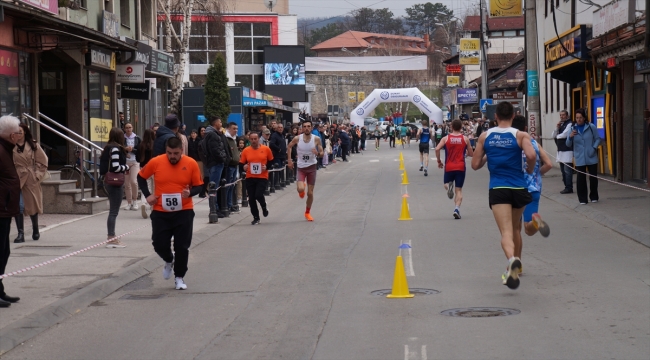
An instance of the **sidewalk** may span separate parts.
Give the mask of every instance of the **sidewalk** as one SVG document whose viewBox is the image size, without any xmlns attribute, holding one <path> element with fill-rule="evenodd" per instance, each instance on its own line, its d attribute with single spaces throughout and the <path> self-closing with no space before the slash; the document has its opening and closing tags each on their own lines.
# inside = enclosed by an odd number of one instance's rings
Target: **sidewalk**
<svg viewBox="0 0 650 360">
<path fill-rule="evenodd" d="M 542 196 L 555 201 L 609 228 L 646 246 L 650 247 L 650 189 L 644 184 L 634 183 L 626 184 L 636 187 L 632 188 L 618 183 L 613 183 L 599 179 L 598 186 L 599 202 L 580 205 L 577 198 L 574 174 L 574 194 L 560 194 L 560 191 L 564 188 L 559 168 L 554 167 L 544 176 Z M 599 177 L 612 180 L 609 176 L 599 175 Z"/>
</svg>

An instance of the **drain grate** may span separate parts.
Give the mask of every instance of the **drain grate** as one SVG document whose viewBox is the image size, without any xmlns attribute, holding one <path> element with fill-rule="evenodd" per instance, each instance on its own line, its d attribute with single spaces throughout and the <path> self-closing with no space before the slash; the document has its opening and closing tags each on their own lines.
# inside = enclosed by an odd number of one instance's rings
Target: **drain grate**
<svg viewBox="0 0 650 360">
<path fill-rule="evenodd" d="M 57 245 L 23 245 L 15 248 L 15 249 L 28 248 L 45 248 L 50 249 L 69 248 L 73 246 Z"/>
<path fill-rule="evenodd" d="M 489 307 L 471 307 L 469 308 L 461 308 L 445 310 L 440 313 L 443 315 L 457 317 L 479 318 L 504 316 L 520 314 L 520 310 L 507 308 Z"/>
<path fill-rule="evenodd" d="M 416 288 L 409 288 L 409 292 L 413 294 L 426 295 L 431 295 L 438 294 L 441 292 L 439 291 L 434 289 Z M 371 292 L 371 295 L 384 296 L 384 297 L 392 293 L 392 289 L 384 289 L 380 290 L 376 290 Z"/>
<path fill-rule="evenodd" d="M 150 300 L 159 299 L 165 296 L 165 294 L 139 294 L 141 295 L 133 294 L 126 294 L 119 298 L 121 300 Z"/>
</svg>

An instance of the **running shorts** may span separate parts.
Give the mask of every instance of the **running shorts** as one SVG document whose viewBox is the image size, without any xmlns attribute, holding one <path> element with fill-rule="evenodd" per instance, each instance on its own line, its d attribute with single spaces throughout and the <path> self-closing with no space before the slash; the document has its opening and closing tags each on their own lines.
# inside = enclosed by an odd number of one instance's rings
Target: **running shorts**
<svg viewBox="0 0 650 360">
<path fill-rule="evenodd" d="M 298 168 L 297 173 L 297 181 L 305 182 L 309 185 L 315 185 L 316 179 L 317 170 L 317 166 L 316 164 L 303 168 Z"/>
<path fill-rule="evenodd" d="M 520 189 L 504 188 L 494 188 L 489 190 L 489 205 L 492 209 L 492 205 L 505 204 L 510 204 L 513 208 L 518 209 L 525 207 L 528 204 L 532 202 L 532 198 L 528 190 L 524 188 Z"/>
<path fill-rule="evenodd" d="M 466 172 L 464 171 L 448 171 L 444 172 L 444 183 L 448 183 L 455 180 L 455 184 L 454 184 L 456 188 L 462 188 L 464 184 Z"/>
<path fill-rule="evenodd" d="M 429 144 L 427 143 L 420 143 L 419 146 L 419 152 L 422 154 L 427 153 L 425 154 L 429 154 Z"/>
<path fill-rule="evenodd" d="M 531 192 L 530 194 L 532 198 L 532 202 L 531 202 L 527 205 L 526 206 L 523 215 L 524 222 L 528 222 L 532 221 L 532 216 L 533 214 L 538 212 L 539 208 L 540 195 L 540 192 L 535 191 L 537 192 Z"/>
</svg>

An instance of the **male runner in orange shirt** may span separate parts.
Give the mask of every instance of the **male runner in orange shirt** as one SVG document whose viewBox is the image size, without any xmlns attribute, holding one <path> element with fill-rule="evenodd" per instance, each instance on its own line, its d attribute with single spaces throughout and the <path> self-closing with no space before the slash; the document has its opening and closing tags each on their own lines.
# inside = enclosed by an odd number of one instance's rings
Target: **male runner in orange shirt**
<svg viewBox="0 0 650 360">
<path fill-rule="evenodd" d="M 253 218 L 252 225 L 260 224 L 259 210 L 257 204 L 258 201 L 263 211 L 263 216 L 267 217 L 269 213 L 267 207 L 264 196 L 264 192 L 267 186 L 268 178 L 267 164 L 273 160 L 272 150 L 268 147 L 259 143 L 259 133 L 254 132 L 249 135 L 249 139 L 251 146 L 245 148 L 240 155 L 240 162 L 246 172 L 246 187 L 249 200 L 249 204 Z"/>
</svg>

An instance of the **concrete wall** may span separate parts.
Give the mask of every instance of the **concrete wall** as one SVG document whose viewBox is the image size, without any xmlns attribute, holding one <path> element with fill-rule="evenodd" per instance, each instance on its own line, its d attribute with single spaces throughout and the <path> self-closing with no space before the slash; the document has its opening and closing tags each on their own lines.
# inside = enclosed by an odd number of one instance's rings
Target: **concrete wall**
<svg viewBox="0 0 650 360">
<path fill-rule="evenodd" d="M 251 1 L 253 0 L 223 0 L 222 2 L 226 12 L 246 12 L 267 13 L 271 13 L 271 11 L 265 6 L 262 0 Z M 278 14 L 289 14 L 289 0 L 278 0 L 273 8 L 272 12 Z"/>
<path fill-rule="evenodd" d="M 284 15 L 282 16 L 278 16 L 278 39 L 279 45 L 298 45 L 297 36 L 297 15 Z"/>
</svg>

